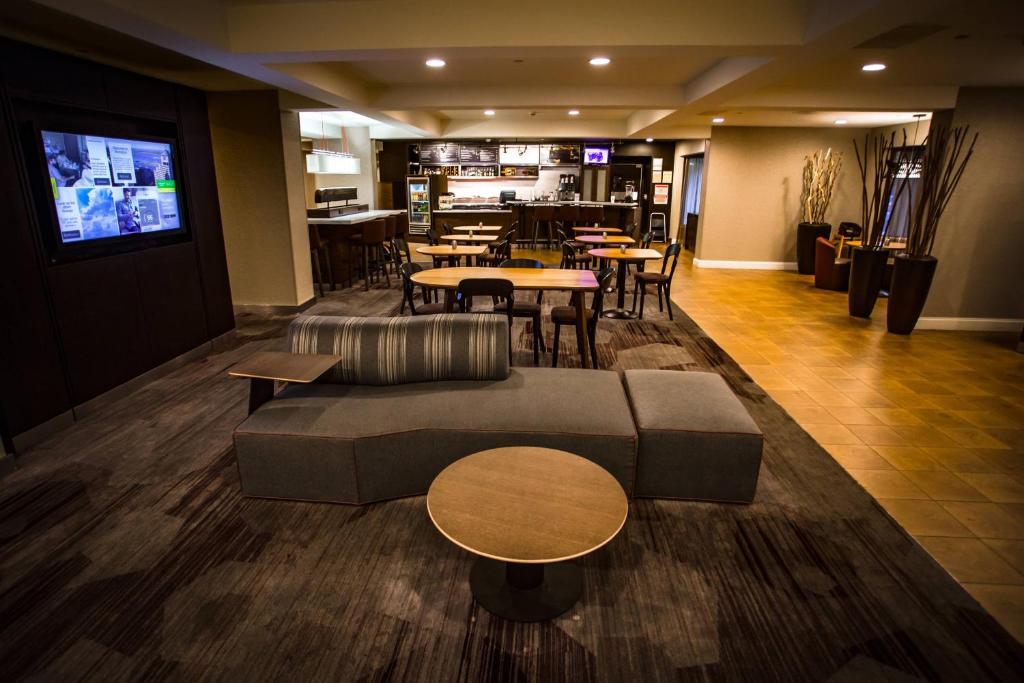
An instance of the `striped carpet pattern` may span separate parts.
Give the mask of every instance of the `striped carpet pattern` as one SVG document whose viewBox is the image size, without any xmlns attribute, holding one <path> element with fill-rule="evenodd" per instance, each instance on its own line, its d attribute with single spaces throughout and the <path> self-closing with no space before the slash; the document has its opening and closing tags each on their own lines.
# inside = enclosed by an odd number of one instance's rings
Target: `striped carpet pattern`
<svg viewBox="0 0 1024 683">
<path fill-rule="evenodd" d="M 240 318 L 238 339 L 109 405 L 24 455 L 19 470 L 0 481 L 0 677 L 4 680 L 328 680 L 349 681 L 1014 680 L 1024 672 L 1024 649 L 973 601 L 819 446 L 680 310 L 674 323 L 654 312 L 644 321 L 602 321 L 597 345 L 601 366 L 712 370 L 723 375 L 764 431 L 766 444 L 757 499 L 750 506 L 634 500 L 623 533 L 606 547 L 580 561 L 585 577 L 584 597 L 568 614 L 544 624 L 514 624 L 491 616 L 472 601 L 467 584 L 472 558 L 439 535 L 428 520 L 423 497 L 358 507 L 247 499 L 240 497 L 230 432 L 245 417 L 247 385 L 226 376 L 226 369 L 255 350 L 284 348 L 285 319 Z M 334 292 L 308 313 L 386 315 L 398 310 L 397 289 Z M 516 322 L 516 364 L 532 363 L 532 340 L 523 322 Z M 563 335 L 561 364 L 578 364 L 572 332 Z"/>
</svg>

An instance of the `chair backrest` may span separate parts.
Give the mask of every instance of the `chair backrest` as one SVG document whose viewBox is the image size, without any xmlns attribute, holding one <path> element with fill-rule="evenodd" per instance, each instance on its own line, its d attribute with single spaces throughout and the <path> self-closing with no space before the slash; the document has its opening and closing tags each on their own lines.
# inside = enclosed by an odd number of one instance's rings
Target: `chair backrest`
<svg viewBox="0 0 1024 683">
<path fill-rule="evenodd" d="M 384 218 L 385 224 L 385 240 L 390 240 L 394 238 L 396 234 L 396 215 L 389 215 Z"/>
<path fill-rule="evenodd" d="M 437 232 L 434 228 L 427 228 L 426 234 L 428 241 L 428 245 L 435 246 L 439 245 L 439 236 Z"/>
<path fill-rule="evenodd" d="M 611 267 L 606 267 L 597 274 L 598 288 L 594 293 L 592 303 L 592 311 L 593 309 L 599 316 L 603 309 L 603 299 L 605 292 L 611 288 L 616 274 L 616 269 Z"/>
<path fill-rule="evenodd" d="M 564 243 L 569 241 L 569 238 L 563 228 L 557 228 L 557 234 L 561 243 L 565 244 Z"/>
<path fill-rule="evenodd" d="M 499 268 L 544 268 L 544 264 L 540 260 L 525 258 L 518 258 L 514 259 L 507 259 L 499 264 Z"/>
<path fill-rule="evenodd" d="M 403 285 L 403 295 L 410 308 L 412 315 L 417 315 L 414 299 L 414 284 L 411 279 L 412 275 L 423 270 L 422 266 L 412 261 L 408 261 L 399 265 L 399 271 Z"/>
<path fill-rule="evenodd" d="M 386 226 L 386 222 L 382 218 L 361 223 L 360 227 L 360 231 L 362 235 L 362 244 L 367 245 L 379 244 L 385 242 Z"/>
<path fill-rule="evenodd" d="M 670 282 L 675 272 L 681 250 L 681 244 L 677 241 L 673 241 L 667 248 L 664 254 L 661 267 L 661 272 L 664 274 L 670 260 L 671 258 L 671 266 L 668 274 Z"/>
<path fill-rule="evenodd" d="M 409 223 L 407 214 L 403 213 L 395 216 L 396 222 L 396 236 L 401 236 L 403 237 L 408 234 Z"/>
<path fill-rule="evenodd" d="M 494 298 L 507 303 L 507 311 L 496 311 L 502 313 L 507 313 L 511 326 L 514 304 L 514 287 L 512 281 L 500 278 L 471 278 L 460 281 L 456 291 L 456 295 L 461 312 L 470 312 L 472 298 L 477 296 Z"/>
<path fill-rule="evenodd" d="M 403 236 L 397 236 L 391 241 L 395 249 L 395 257 L 396 263 L 401 264 L 402 262 L 402 256 L 404 255 L 405 261 L 410 262 L 412 261 L 410 247 Z"/>
<path fill-rule="evenodd" d="M 640 242 L 641 244 L 641 248 L 647 249 L 650 248 L 654 236 L 652 231 L 648 231 L 642 235 Z"/>
<path fill-rule="evenodd" d="M 575 250 L 567 240 L 563 239 L 561 243 L 562 257 L 560 268 L 565 268 L 575 262 L 576 252 Z"/>
<path fill-rule="evenodd" d="M 446 222 L 442 223 L 442 228 L 443 234 L 448 235 L 452 234 L 453 230 L 452 231 L 452 227 L 449 223 Z"/>
<path fill-rule="evenodd" d="M 835 262 L 837 257 L 837 246 L 823 237 L 817 237 L 815 244 L 815 268 L 818 269 L 818 263 L 821 263 L 830 270 Z"/>
<path fill-rule="evenodd" d="M 512 239 L 510 238 L 501 242 L 495 250 L 495 255 L 502 258 L 507 259 L 511 257 L 512 243 Z"/>
</svg>

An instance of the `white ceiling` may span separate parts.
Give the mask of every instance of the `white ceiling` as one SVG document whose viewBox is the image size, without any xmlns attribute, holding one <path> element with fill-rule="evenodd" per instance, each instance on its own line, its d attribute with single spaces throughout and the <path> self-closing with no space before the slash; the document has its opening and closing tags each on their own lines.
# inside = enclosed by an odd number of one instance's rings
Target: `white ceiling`
<svg viewBox="0 0 1024 683">
<path fill-rule="evenodd" d="M 727 126 L 831 126 L 841 117 L 852 126 L 912 122 L 911 114 L 953 107 L 960 86 L 1024 86 L 1024 0 L 714 0 L 589 0 L 583 12 L 577 3 L 523 0 L 510 4 L 460 0 L 429 4 L 412 0 L 239 0 L 166 2 L 162 0 L 7 0 L 13 4 L 44 8 L 64 24 L 80 21 L 79 31 L 63 30 L 60 41 L 72 43 L 96 23 L 98 32 L 158 46 L 157 54 L 181 54 L 181 80 L 208 78 L 212 90 L 229 74 L 242 83 L 258 83 L 294 94 L 295 107 L 345 111 L 354 125 L 366 125 L 363 116 L 391 128 L 381 136 L 686 138 L 707 136 L 713 116 L 725 116 Z M 148 66 L 144 49 L 118 58 L 134 68 L 174 78 L 174 60 Z M 886 71 L 866 74 L 859 68 L 869 60 L 887 63 Z M 429 57 L 444 57 L 448 66 L 437 71 L 422 64 Z M 591 67 L 586 60 L 599 55 L 613 59 L 608 67 Z M 51 21 L 40 21 L 37 32 L 45 33 Z M 580 117 L 567 117 L 569 108 L 579 108 Z M 494 118 L 482 115 L 486 108 L 497 110 Z"/>
</svg>

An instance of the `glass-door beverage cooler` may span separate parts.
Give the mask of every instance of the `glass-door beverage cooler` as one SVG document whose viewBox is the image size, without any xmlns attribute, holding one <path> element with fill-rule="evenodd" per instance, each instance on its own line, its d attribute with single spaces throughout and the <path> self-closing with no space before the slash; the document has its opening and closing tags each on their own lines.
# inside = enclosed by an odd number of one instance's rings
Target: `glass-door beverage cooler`
<svg viewBox="0 0 1024 683">
<path fill-rule="evenodd" d="M 432 212 L 437 209 L 439 195 L 447 191 L 447 177 L 438 175 L 407 176 L 409 232 L 413 234 L 425 234 L 427 230 L 432 224 Z"/>
</svg>

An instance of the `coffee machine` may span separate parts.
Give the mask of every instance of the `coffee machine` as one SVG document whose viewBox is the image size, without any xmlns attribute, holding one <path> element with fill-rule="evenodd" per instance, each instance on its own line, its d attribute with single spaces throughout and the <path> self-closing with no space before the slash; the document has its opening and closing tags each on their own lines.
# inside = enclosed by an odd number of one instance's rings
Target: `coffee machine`
<svg viewBox="0 0 1024 683">
<path fill-rule="evenodd" d="M 558 192 L 558 201 L 571 201 L 575 200 L 578 189 L 577 175 L 573 174 L 562 174 L 559 179 Z"/>
</svg>

